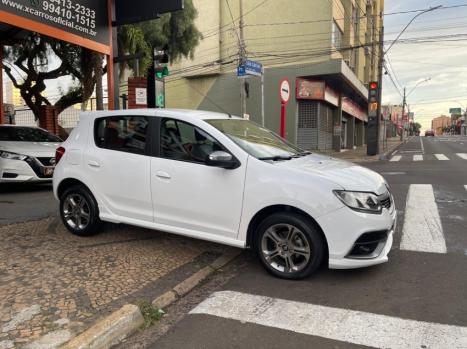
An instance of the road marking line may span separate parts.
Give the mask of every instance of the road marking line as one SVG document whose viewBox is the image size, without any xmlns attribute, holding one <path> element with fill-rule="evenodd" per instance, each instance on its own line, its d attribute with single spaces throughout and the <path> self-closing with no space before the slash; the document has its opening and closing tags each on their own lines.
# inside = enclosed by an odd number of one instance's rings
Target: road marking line
<svg viewBox="0 0 467 349">
<path fill-rule="evenodd" d="M 382 172 L 379 174 L 384 175 L 406 175 L 406 172 Z"/>
<path fill-rule="evenodd" d="M 420 137 L 420 141 L 423 155 L 425 153 L 424 149 L 423 138 L 424 137 Z"/>
<path fill-rule="evenodd" d="M 423 161 L 423 155 L 414 155 L 413 157 L 413 161 Z"/>
<path fill-rule="evenodd" d="M 399 155 L 392 157 L 390 160 L 390 162 L 395 162 L 400 161 L 402 157 L 401 155 Z"/>
<path fill-rule="evenodd" d="M 435 199 L 432 185 L 414 184 L 410 186 L 407 198 L 402 236 L 400 247 L 401 250 L 405 250 L 436 253 L 446 253 L 447 251 L 440 218 Z"/>
<path fill-rule="evenodd" d="M 455 155 L 457 155 L 457 156 L 465 160 L 467 160 L 467 154 L 465 153 L 459 153 Z"/>
<path fill-rule="evenodd" d="M 443 154 L 434 154 L 437 159 L 442 161 L 449 160 L 449 158 Z"/>
<path fill-rule="evenodd" d="M 405 319 L 365 312 L 317 305 L 231 291 L 216 292 L 192 310 L 189 314 L 204 314 L 286 330 L 307 335 L 316 336 L 371 347 L 396 349 L 415 348 L 462 348 L 467 346 L 467 327 L 456 326 Z"/>
<path fill-rule="evenodd" d="M 467 185 L 464 186 L 466 190 L 467 192 Z"/>
</svg>

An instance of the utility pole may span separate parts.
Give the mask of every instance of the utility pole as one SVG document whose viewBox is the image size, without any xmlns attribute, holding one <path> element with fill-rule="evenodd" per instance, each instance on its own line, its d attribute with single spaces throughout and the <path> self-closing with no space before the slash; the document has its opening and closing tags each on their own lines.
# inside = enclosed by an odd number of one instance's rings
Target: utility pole
<svg viewBox="0 0 467 349">
<path fill-rule="evenodd" d="M 265 96 L 264 92 L 265 78 L 265 70 L 263 65 L 262 69 L 261 80 L 261 110 L 262 126 L 265 127 Z"/>
<path fill-rule="evenodd" d="M 240 65 L 244 64 L 246 59 L 245 54 L 244 31 L 243 7 L 243 0 L 239 0 L 239 10 L 240 14 L 239 29 L 240 42 L 239 45 L 239 55 Z M 240 85 L 241 107 L 241 117 L 243 118 L 246 113 L 246 87 L 245 89 L 246 82 L 246 78 L 242 78 L 240 81 Z"/>
<path fill-rule="evenodd" d="M 406 89 L 404 86 L 403 101 L 402 107 L 401 124 L 401 131 L 400 140 L 403 141 L 404 137 L 404 116 L 405 112 L 406 98 Z"/>
<path fill-rule="evenodd" d="M 381 25 L 379 39 L 379 51 L 378 74 L 378 104 L 377 115 L 378 115 L 376 127 L 377 131 L 377 154 L 379 154 L 380 150 L 381 127 L 382 101 L 382 94 L 383 76 L 384 54 L 385 56 L 384 49 L 384 27 L 385 26 Z M 385 132 L 382 136 L 383 143 L 386 136 Z M 380 15 L 380 20 L 382 23 L 382 12 Z"/>
</svg>

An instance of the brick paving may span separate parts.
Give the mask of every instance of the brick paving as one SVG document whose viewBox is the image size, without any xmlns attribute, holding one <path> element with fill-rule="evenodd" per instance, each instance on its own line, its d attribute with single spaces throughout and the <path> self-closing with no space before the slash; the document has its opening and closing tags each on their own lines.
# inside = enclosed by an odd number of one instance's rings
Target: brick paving
<svg viewBox="0 0 467 349">
<path fill-rule="evenodd" d="M 0 348 L 25 347 L 35 348 L 31 343 L 48 333 L 52 335 L 65 330 L 71 333 L 79 332 L 105 314 L 116 309 L 122 302 L 147 286 L 192 261 L 207 251 L 215 251 L 220 254 L 223 247 L 218 245 L 128 226 L 106 226 L 100 234 L 92 237 L 82 238 L 71 235 L 55 217 L 43 220 L 0 227 Z"/>
</svg>

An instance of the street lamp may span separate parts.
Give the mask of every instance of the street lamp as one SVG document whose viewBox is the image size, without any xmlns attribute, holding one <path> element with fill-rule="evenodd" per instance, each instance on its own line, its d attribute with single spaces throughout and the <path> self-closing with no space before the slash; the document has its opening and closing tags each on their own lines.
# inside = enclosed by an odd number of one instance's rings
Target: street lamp
<svg viewBox="0 0 467 349">
<path fill-rule="evenodd" d="M 392 47 L 400 38 L 402 35 L 412 23 L 415 19 L 424 14 L 441 8 L 443 7 L 443 5 L 439 5 L 435 7 L 430 7 L 430 8 L 423 11 L 414 16 L 399 34 L 389 47 L 384 53 L 387 54 L 388 52 Z"/>
<path fill-rule="evenodd" d="M 408 98 L 412 92 L 414 92 L 415 89 L 421 84 L 427 82 L 431 80 L 431 76 L 430 78 L 428 78 L 418 82 L 407 95 L 406 98 Z"/>
<path fill-rule="evenodd" d="M 437 5 L 439 6 L 431 7 L 415 15 L 408 23 L 393 41 L 388 48 L 381 53 L 380 58 L 379 77 L 380 87 L 382 84 L 382 70 L 384 63 L 384 57 L 394 45 L 398 41 L 402 35 L 413 22 L 420 16 L 426 13 L 434 11 L 439 9 L 443 7 L 443 5 Z M 403 117 L 405 110 L 405 103 L 406 99 L 405 92 L 405 87 L 404 90 L 404 96 L 402 116 Z M 401 134 L 401 142 L 403 139 L 404 129 L 402 127 Z M 382 95 L 381 90 L 381 86 L 379 93 L 380 102 L 381 104 L 381 97 Z M 416 86 L 410 93 L 412 93 Z"/>
<path fill-rule="evenodd" d="M 406 87 L 404 87 L 403 103 L 402 110 L 402 115 L 401 126 L 402 126 L 400 139 L 401 141 L 403 140 L 405 125 L 403 125 L 403 120 L 405 112 L 406 100 L 409 95 L 413 93 L 418 86 L 422 84 L 431 80 L 431 78 L 427 78 L 423 80 L 418 82 L 410 91 L 407 95 L 406 92 Z"/>
</svg>

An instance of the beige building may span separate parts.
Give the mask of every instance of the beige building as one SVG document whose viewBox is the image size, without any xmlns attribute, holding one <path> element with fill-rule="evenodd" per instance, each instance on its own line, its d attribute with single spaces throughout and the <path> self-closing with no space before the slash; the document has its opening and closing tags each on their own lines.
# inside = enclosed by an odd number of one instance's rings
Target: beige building
<svg viewBox="0 0 467 349">
<path fill-rule="evenodd" d="M 434 118 L 432 121 L 432 129 L 435 133 L 437 135 L 441 135 L 443 134 L 443 130 L 444 128 L 452 125 L 452 121 L 451 117 L 447 116 L 439 116 L 441 117 Z"/>
<path fill-rule="evenodd" d="M 21 107 L 26 105 L 22 97 L 21 96 L 20 90 L 14 87 L 13 83 L 8 79 L 4 82 L 4 89 L 5 87 L 4 93 L 3 100 L 5 104 L 11 104 L 15 106 L 16 107 Z"/>
<path fill-rule="evenodd" d="M 325 150 L 347 148 L 363 144 L 365 140 L 365 126 L 368 120 L 367 111 L 368 82 L 378 80 L 379 40 L 384 0 L 269 0 L 243 0 L 243 21 L 245 50 L 248 59 L 262 63 L 264 70 L 264 120 L 267 127 L 277 131 L 280 117 L 279 82 L 288 78 L 293 93 L 287 106 L 286 132 L 287 138 L 305 148 Z M 194 59 L 181 61 L 171 67 L 171 77 L 167 80 L 166 91 L 167 107 L 175 107 L 226 111 L 240 116 L 240 80 L 235 76 L 239 60 L 239 36 L 240 0 L 192 0 L 199 13 L 196 23 L 204 38 L 196 50 Z M 252 120 L 262 123 L 261 77 L 248 77 L 247 82 L 247 112 Z"/>
</svg>

